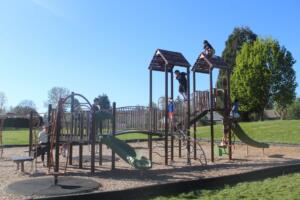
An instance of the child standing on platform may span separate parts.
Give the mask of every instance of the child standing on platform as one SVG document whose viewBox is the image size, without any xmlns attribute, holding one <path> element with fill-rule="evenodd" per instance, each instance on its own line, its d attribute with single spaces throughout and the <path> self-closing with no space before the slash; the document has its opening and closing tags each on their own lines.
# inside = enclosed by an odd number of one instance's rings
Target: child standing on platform
<svg viewBox="0 0 300 200">
<path fill-rule="evenodd" d="M 201 53 L 200 58 L 206 57 L 209 58 L 213 57 L 215 53 L 215 51 L 211 44 L 206 40 L 205 39 L 203 43 L 203 47 L 204 51 Z"/>
<path fill-rule="evenodd" d="M 239 112 L 238 114 L 239 103 L 238 99 L 235 99 L 234 103 L 233 104 L 232 111 L 232 115 L 233 119 L 236 119 L 240 117 Z"/>
<path fill-rule="evenodd" d="M 173 121 L 174 111 L 174 103 L 172 98 L 169 98 L 168 103 L 168 116 L 170 121 Z"/>
</svg>

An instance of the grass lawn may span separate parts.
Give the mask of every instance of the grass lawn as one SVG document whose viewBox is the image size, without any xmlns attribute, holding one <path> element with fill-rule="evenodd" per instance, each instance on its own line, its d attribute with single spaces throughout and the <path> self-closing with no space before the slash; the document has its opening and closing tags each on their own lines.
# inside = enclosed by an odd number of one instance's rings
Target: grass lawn
<svg viewBox="0 0 300 200">
<path fill-rule="evenodd" d="M 3 144 L 5 145 L 9 145 L 16 144 L 21 145 L 28 144 L 29 142 L 29 138 L 28 133 L 29 135 L 29 130 L 27 129 L 9 129 L 11 130 L 3 131 Z"/>
<path fill-rule="evenodd" d="M 28 133 L 29 135 L 29 130 L 27 129 L 18 129 L 12 130 L 12 129 L 3 132 L 3 144 L 6 145 L 24 145 L 29 144 L 29 138 Z M 146 139 L 149 137 L 145 134 L 139 134 L 136 133 L 132 134 L 127 134 L 118 136 L 118 138 L 125 140 L 136 139 Z M 153 138 L 157 137 L 158 136 L 153 136 Z"/>
<path fill-rule="evenodd" d="M 285 143 L 300 144 L 300 120 L 277 120 L 273 121 L 253 122 L 244 122 L 240 123 L 241 126 L 248 135 L 255 140 L 263 142 L 274 142 Z M 210 138 L 210 127 L 197 127 L 197 136 L 201 138 Z M 223 134 L 223 125 L 219 124 L 215 126 L 215 139 L 221 139 Z"/>
<path fill-rule="evenodd" d="M 300 144 L 300 120 L 278 120 L 274 121 L 254 122 L 244 122 L 240 123 L 241 126 L 249 136 L 255 140 L 263 142 L 274 142 L 287 143 Z M 3 144 L 28 144 L 28 129 L 19 129 L 17 130 L 8 130 L 3 132 Z M 205 138 L 210 139 L 210 129 L 209 125 L 204 127 L 197 127 L 197 136 L 200 138 Z M 118 138 L 126 140 L 133 139 L 147 139 L 147 135 L 143 134 L 127 134 L 118 136 Z M 213 126 L 215 127 L 215 139 L 217 140 L 222 138 L 222 134 L 223 128 L 221 124 Z"/>
<path fill-rule="evenodd" d="M 129 134 L 121 135 L 117 136 L 118 138 L 123 140 L 138 139 L 148 139 L 148 135 L 144 134 L 132 133 L 133 134 Z M 158 138 L 158 136 L 154 136 L 151 138 Z"/>
<path fill-rule="evenodd" d="M 242 199 L 253 200 L 298 200 L 300 196 L 300 173 L 282 176 L 275 178 L 271 178 L 261 181 L 252 182 L 246 183 L 241 183 L 236 185 L 232 187 L 227 186 L 223 189 L 213 190 L 199 190 L 188 193 L 181 194 L 177 196 L 162 197 L 158 197 L 153 200 L 184 200 L 188 199 L 203 200 L 238 200 Z"/>
</svg>

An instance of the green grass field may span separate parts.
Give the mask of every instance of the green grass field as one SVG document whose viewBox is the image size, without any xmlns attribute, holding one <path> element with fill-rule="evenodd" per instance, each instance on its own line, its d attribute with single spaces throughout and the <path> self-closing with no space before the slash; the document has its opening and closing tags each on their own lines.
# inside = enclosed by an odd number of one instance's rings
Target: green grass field
<svg viewBox="0 0 300 200">
<path fill-rule="evenodd" d="M 8 145 L 16 144 L 19 145 L 24 145 L 29 143 L 29 130 L 27 129 L 9 129 L 11 130 L 3 131 L 3 144 Z"/>
<path fill-rule="evenodd" d="M 285 143 L 300 144 L 300 120 L 277 120 L 275 121 L 252 122 L 244 122 L 240 123 L 241 126 L 248 135 L 255 140 L 263 142 L 272 142 Z M 210 127 L 201 127 L 197 128 L 197 136 L 201 138 L 210 138 Z M 215 139 L 221 139 L 223 135 L 223 125 L 219 124 L 215 126 Z"/>
<path fill-rule="evenodd" d="M 27 129 L 14 129 L 16 130 L 10 129 L 12 130 L 4 131 L 3 134 L 3 144 L 6 145 L 25 145 L 29 143 L 29 130 Z M 144 134 L 140 134 L 134 133 L 135 134 L 131 134 L 121 135 L 117 137 L 124 140 L 137 139 L 147 139 L 148 137 L 148 136 Z M 153 138 L 157 137 L 158 136 L 154 136 Z"/>
<path fill-rule="evenodd" d="M 253 122 L 244 122 L 240 124 L 245 131 L 249 136 L 255 140 L 265 142 L 274 142 L 285 143 L 300 144 L 300 120 L 277 120 L 275 121 Z M 28 129 L 11 130 L 13 129 L 3 132 L 3 144 L 28 144 Z M 199 138 L 203 138 L 210 139 L 210 126 L 204 127 L 197 127 L 197 135 Z M 129 139 L 146 139 L 148 135 L 140 134 L 127 134 L 119 136 L 120 139 L 128 140 Z M 220 140 L 222 136 L 222 132 L 223 128 L 221 124 L 217 124 L 219 125 L 215 125 L 215 139 Z"/>
<path fill-rule="evenodd" d="M 300 197 L 300 173 L 290 174 L 292 175 L 281 176 L 277 178 L 271 178 L 261 181 L 252 182 L 244 183 L 240 183 L 232 187 L 227 186 L 223 189 L 213 190 L 199 190 L 188 193 L 181 194 L 177 196 L 158 197 L 153 200 L 184 200 L 189 199 L 200 200 L 239 200 L 243 199 L 252 200 L 298 200 Z"/>
</svg>

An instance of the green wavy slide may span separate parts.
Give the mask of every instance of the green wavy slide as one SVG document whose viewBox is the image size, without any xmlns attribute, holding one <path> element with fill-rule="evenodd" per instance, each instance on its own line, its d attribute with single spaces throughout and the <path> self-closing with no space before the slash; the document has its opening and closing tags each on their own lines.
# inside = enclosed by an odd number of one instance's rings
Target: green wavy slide
<svg viewBox="0 0 300 200">
<path fill-rule="evenodd" d="M 136 150 L 129 145 L 123 141 L 117 138 L 110 136 L 106 136 L 102 137 L 102 142 L 112 149 L 117 155 L 118 155 L 125 161 L 129 164 L 137 169 L 150 169 L 152 166 L 152 164 L 150 160 L 145 157 L 140 155 Z"/>
</svg>

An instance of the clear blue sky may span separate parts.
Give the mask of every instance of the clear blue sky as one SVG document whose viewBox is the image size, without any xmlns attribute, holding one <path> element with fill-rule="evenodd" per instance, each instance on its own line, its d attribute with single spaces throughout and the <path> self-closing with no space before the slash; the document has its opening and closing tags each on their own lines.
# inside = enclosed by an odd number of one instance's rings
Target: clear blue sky
<svg viewBox="0 0 300 200">
<path fill-rule="evenodd" d="M 40 112 L 45 111 L 44 103 L 47 99 L 47 92 L 54 86 L 61 86 L 84 95 L 91 100 L 99 94 L 105 93 L 120 106 L 129 105 L 148 105 L 148 65 L 156 49 L 160 48 L 182 52 L 192 65 L 202 48 L 202 42 L 205 38 L 210 41 L 216 50 L 217 54 L 221 54 L 228 36 L 236 26 L 249 26 L 254 32 L 263 37 L 271 36 L 276 39 L 290 51 L 298 62 L 294 66 L 297 73 L 297 80 L 299 84 L 300 68 L 300 28 L 299 24 L 300 14 L 300 1 L 294 0 L 280 1 L 268 0 L 264 1 L 258 0 L 245 1 L 235 0 L 222 1 L 194 0 L 186 1 L 176 0 L 69 0 L 1 0 L 0 5 L 0 90 L 7 95 L 7 106 L 14 106 L 24 99 L 34 100 Z M 154 81 L 155 99 L 163 94 L 163 76 L 159 73 L 155 73 Z M 199 89 L 208 89 L 208 80 L 206 76 L 198 76 Z M 300 93 L 299 86 L 297 92 L 298 97 Z"/>
</svg>

